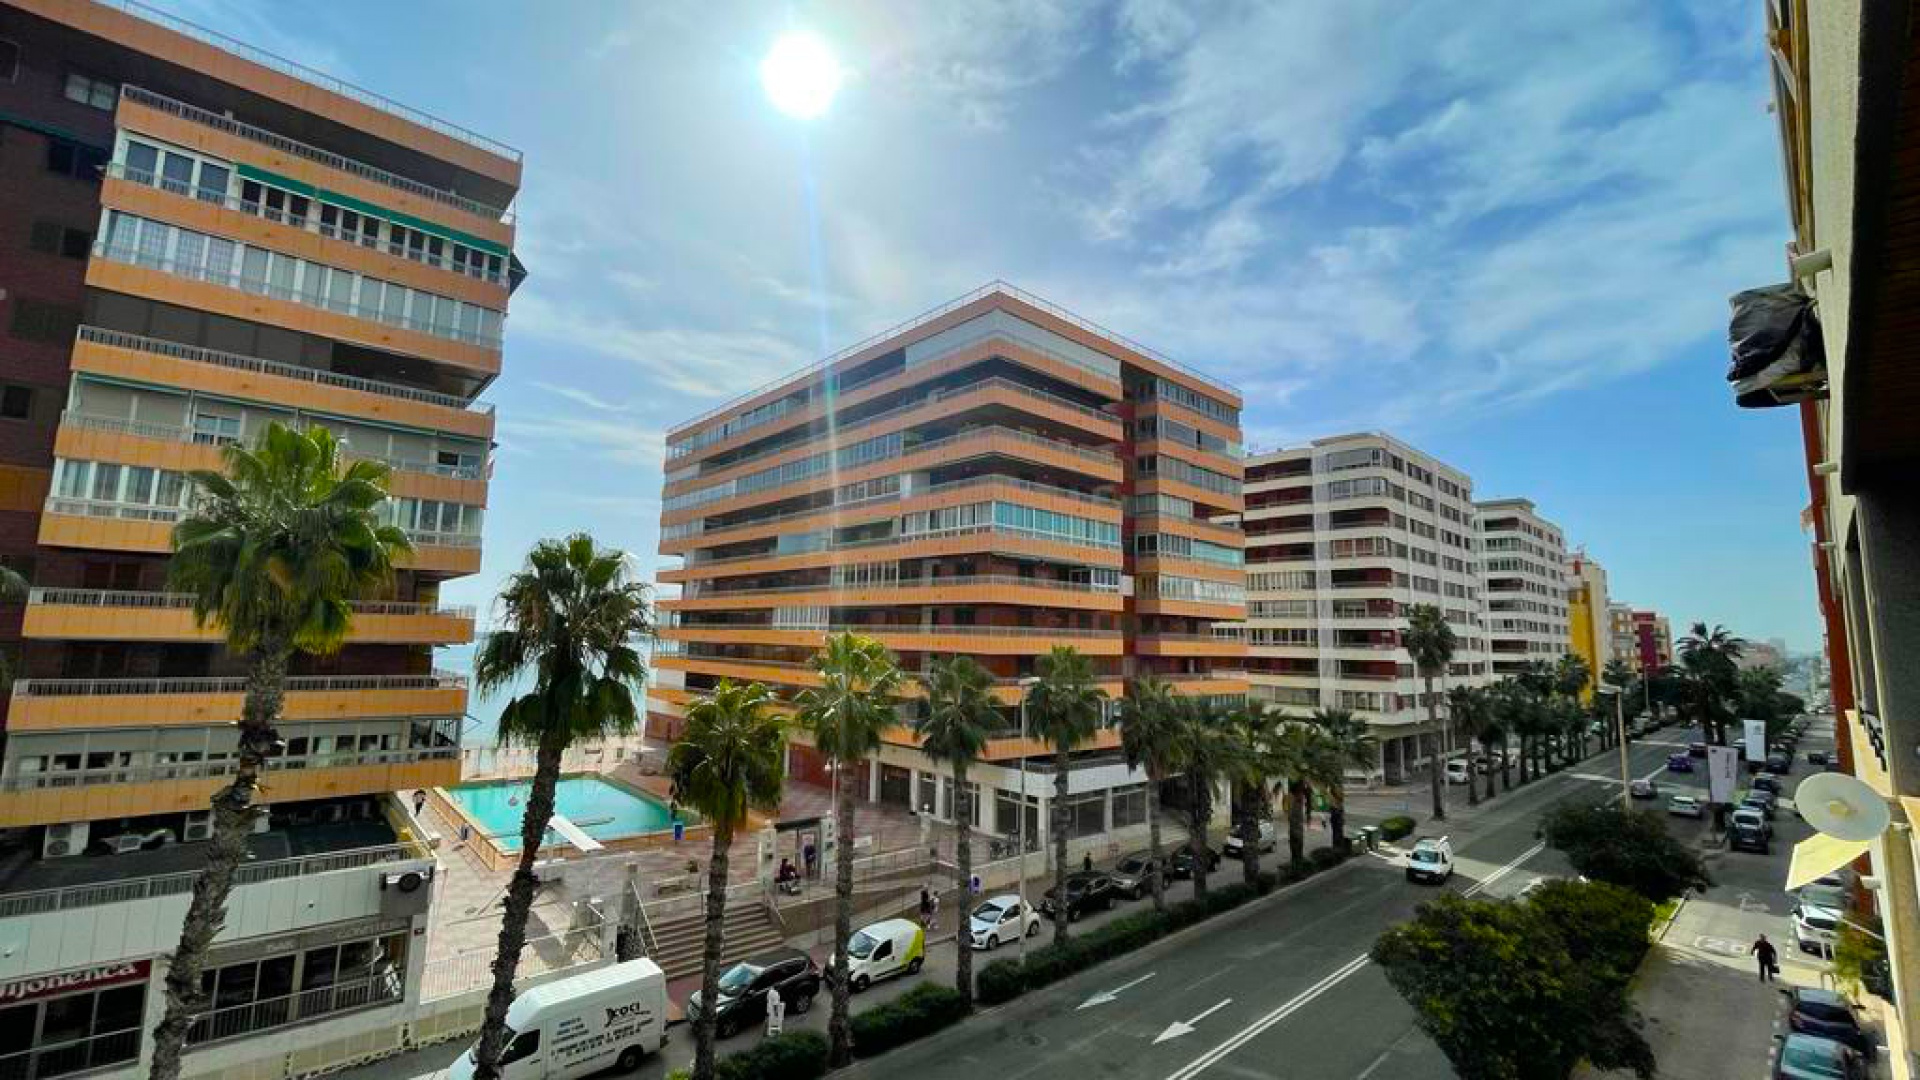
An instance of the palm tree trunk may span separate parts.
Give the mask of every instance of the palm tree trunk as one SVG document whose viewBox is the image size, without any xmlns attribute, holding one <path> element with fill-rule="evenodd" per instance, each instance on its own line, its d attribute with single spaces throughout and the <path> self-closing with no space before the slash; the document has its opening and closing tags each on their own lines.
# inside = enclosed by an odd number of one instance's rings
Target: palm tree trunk
<svg viewBox="0 0 1920 1080">
<path fill-rule="evenodd" d="M 695 1054 L 693 1077 L 697 1080 L 712 1080 L 716 1064 L 715 1043 L 717 1020 L 718 985 L 724 940 L 724 923 L 728 876 L 728 861 L 733 835 L 733 824 L 725 820 L 715 820 L 712 830 L 712 845 L 705 902 L 706 923 L 703 936 L 701 998 L 704 1007 L 694 1020 Z"/>
<path fill-rule="evenodd" d="M 1049 817 L 1053 835 L 1055 908 L 1053 940 L 1056 944 L 1068 940 L 1069 915 L 1066 884 L 1068 827 L 1067 823 L 1068 765 L 1069 746 L 1057 746 L 1055 757 L 1054 792 Z"/>
<path fill-rule="evenodd" d="M 181 1067 L 181 1056 L 192 1025 L 207 1005 L 200 988 L 209 950 L 224 921 L 225 909 L 237 868 L 248 858 L 254 815 L 253 803 L 266 760 L 278 738 L 275 724 L 283 709 L 287 667 L 291 649 L 285 638 L 277 636 L 259 641 L 251 663 L 238 737 L 238 758 L 233 781 L 212 796 L 214 832 L 206 853 L 206 863 L 194 884 L 180 939 L 165 976 L 166 1012 L 155 1030 L 151 1074 L 152 1080 L 178 1080 Z"/>
<path fill-rule="evenodd" d="M 488 995 L 476 1058 L 475 1080 L 498 1080 L 500 1073 L 498 1062 L 507 1044 L 506 1016 L 514 997 L 514 980 L 520 956 L 525 944 L 527 925 L 538 884 L 533 868 L 553 812 L 564 747 L 563 737 L 548 737 L 538 747 L 535 772 L 522 821 L 520 857 L 506 894 L 493 972 L 493 984 Z"/>
<path fill-rule="evenodd" d="M 1207 875 L 1208 871 L 1206 837 L 1212 809 L 1211 783 L 1197 781 L 1190 773 L 1188 779 L 1191 794 L 1189 807 L 1190 825 L 1188 844 L 1193 866 L 1194 898 L 1201 898 L 1207 894 Z"/>
<path fill-rule="evenodd" d="M 1329 794 L 1329 820 L 1332 843 L 1335 849 L 1344 850 L 1347 846 L 1345 831 L 1344 782 L 1331 787 Z"/>
<path fill-rule="evenodd" d="M 1308 790 L 1304 784 L 1292 780 L 1289 784 L 1287 795 L 1288 837 L 1290 861 L 1297 864 L 1305 859 L 1305 810 Z"/>
<path fill-rule="evenodd" d="M 1503 791 L 1510 792 L 1512 788 L 1510 742 L 1509 736 L 1504 731 L 1500 737 L 1501 756 L 1501 772 Z"/>
<path fill-rule="evenodd" d="M 1159 779 L 1150 772 L 1147 787 L 1149 846 L 1151 868 L 1149 872 L 1152 898 L 1156 912 L 1165 912 L 1164 882 L 1160 814 Z"/>
<path fill-rule="evenodd" d="M 1242 844 L 1242 858 L 1243 882 L 1249 886 L 1257 885 L 1260 869 L 1258 818 L 1255 812 L 1257 789 L 1242 789 L 1238 800 L 1240 820 L 1237 824 Z"/>
<path fill-rule="evenodd" d="M 1434 690 L 1433 674 L 1429 673 L 1424 677 L 1425 684 L 1430 735 L 1432 742 L 1432 748 L 1429 754 L 1429 767 L 1433 820 L 1442 821 L 1446 818 L 1444 800 L 1442 754 L 1444 747 L 1438 715 L 1438 703 Z"/>
<path fill-rule="evenodd" d="M 967 770 L 964 760 L 956 760 L 953 769 L 953 801 L 956 830 L 956 867 L 958 882 L 958 894 L 953 907 L 956 929 L 956 988 L 969 1010 L 973 1004 L 972 950 L 967 928 L 964 924 L 971 901 L 972 864 L 971 837 L 973 806 L 967 783 Z"/>
<path fill-rule="evenodd" d="M 852 934 L 853 897 L 854 890 L 853 851 L 855 808 L 853 789 L 843 764 L 835 791 L 837 832 L 835 929 L 829 1030 L 830 1048 L 830 1064 L 834 1067 L 844 1066 L 851 1058 L 850 991 L 846 945 Z"/>
</svg>

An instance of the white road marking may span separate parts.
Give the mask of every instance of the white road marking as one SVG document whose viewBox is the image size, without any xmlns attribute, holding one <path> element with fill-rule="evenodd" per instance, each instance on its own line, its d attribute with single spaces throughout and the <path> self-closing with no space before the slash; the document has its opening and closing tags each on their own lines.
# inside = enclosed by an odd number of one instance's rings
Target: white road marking
<svg viewBox="0 0 1920 1080">
<path fill-rule="evenodd" d="M 1091 996 L 1086 1001 L 1076 1008 L 1076 1012 L 1097 1005 L 1109 1003 L 1117 999 L 1119 994 L 1154 977 L 1154 971 L 1146 974 L 1110 990 L 1102 991 Z"/>
<path fill-rule="evenodd" d="M 1155 1045 L 1168 1040 L 1182 1036 L 1195 1030 L 1197 1025 L 1208 1016 L 1230 1004 L 1232 999 L 1227 998 L 1198 1014 L 1188 1021 L 1182 1022 L 1176 1021 L 1168 1025 L 1153 1041 Z"/>
</svg>

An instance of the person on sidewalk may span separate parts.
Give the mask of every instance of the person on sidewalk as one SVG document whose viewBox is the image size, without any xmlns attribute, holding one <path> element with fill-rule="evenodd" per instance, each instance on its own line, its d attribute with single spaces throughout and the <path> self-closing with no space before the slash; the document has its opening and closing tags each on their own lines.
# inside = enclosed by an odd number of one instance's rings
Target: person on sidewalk
<svg viewBox="0 0 1920 1080">
<path fill-rule="evenodd" d="M 1777 962 L 1777 953 L 1775 947 L 1762 933 L 1750 947 L 1749 953 L 1756 956 L 1760 982 L 1771 982 L 1779 970 Z"/>
<path fill-rule="evenodd" d="M 767 991 L 766 1013 L 767 1019 L 767 1037 L 779 1037 L 783 1030 L 783 1023 L 786 1003 L 776 987 Z"/>
<path fill-rule="evenodd" d="M 1082 868 L 1083 872 L 1091 873 L 1094 867 L 1090 852 L 1083 853 L 1083 863 Z"/>
<path fill-rule="evenodd" d="M 920 891 L 919 902 L 919 918 L 923 927 L 928 926 L 932 915 L 934 902 L 930 891 L 924 884 Z"/>
</svg>

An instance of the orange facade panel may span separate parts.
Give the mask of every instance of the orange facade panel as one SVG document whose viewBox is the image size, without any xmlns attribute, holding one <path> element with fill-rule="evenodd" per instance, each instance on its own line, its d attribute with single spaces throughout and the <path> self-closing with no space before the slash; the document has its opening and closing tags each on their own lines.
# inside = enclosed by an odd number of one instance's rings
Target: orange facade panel
<svg viewBox="0 0 1920 1080">
<path fill-rule="evenodd" d="M 1231 477 L 1237 481 L 1242 480 L 1244 475 L 1244 465 L 1241 460 L 1188 445 L 1159 439 L 1145 439 L 1135 444 L 1133 451 L 1139 455 L 1153 454 L 1176 458 L 1194 466 Z"/>
<path fill-rule="evenodd" d="M 905 539 L 897 543 L 744 560 L 734 563 L 709 563 L 657 572 L 657 583 L 682 583 L 713 578 L 885 560 L 996 552 L 1091 566 L 1119 568 L 1123 557 L 1118 550 L 1089 547 L 999 530 L 988 529 L 947 535 Z"/>
<path fill-rule="evenodd" d="M 22 637 L 38 640 L 100 640 L 115 641 L 218 642 L 224 637 L 215 625 L 197 626 L 190 609 L 177 607 L 151 608 L 34 602 L 28 605 L 23 618 Z M 405 614 L 358 612 L 353 616 L 349 642 L 448 645 L 469 643 L 473 640 L 474 618 L 442 611 Z"/>
<path fill-rule="evenodd" d="M 114 517 L 99 517 L 48 511 L 41 515 L 37 542 L 43 546 L 153 553 L 170 553 L 171 521 L 128 520 Z M 478 573 L 481 560 L 481 548 L 428 545 L 416 542 L 413 553 L 394 560 L 396 568 L 425 571 L 450 576 Z"/>
<path fill-rule="evenodd" d="M 1156 636 L 1142 634 L 1133 640 L 1133 650 L 1136 655 L 1145 656 L 1217 658 L 1242 658 L 1247 655 L 1247 646 L 1243 640 L 1200 637 Z"/>
<path fill-rule="evenodd" d="M 1118 612 L 1125 602 L 1119 593 L 1022 585 L 1019 578 L 1001 578 L 966 584 L 940 584 L 937 578 L 922 586 L 849 587 L 806 589 L 801 591 L 711 595 L 689 598 L 668 598 L 655 601 L 660 611 L 721 611 L 796 606 L 978 605 L 987 604 Z"/>
<path fill-rule="evenodd" d="M 901 627 L 876 625 L 859 627 L 860 631 L 896 651 L 991 655 L 1038 655 L 1059 644 L 1070 644 L 1089 656 L 1122 656 L 1125 647 L 1119 632 L 1090 636 L 1071 636 L 1022 627 Z M 759 644 L 814 649 L 822 647 L 827 631 L 747 626 L 677 626 L 660 628 L 657 633 L 661 639 L 693 642 Z"/>
<path fill-rule="evenodd" d="M 74 370 L 139 383 L 190 390 L 245 401 L 258 401 L 323 414 L 382 421 L 401 426 L 491 440 L 496 422 L 493 414 L 311 381 L 296 377 L 196 361 L 80 338 L 71 355 Z"/>
<path fill-rule="evenodd" d="M 1218 509 L 1226 513 L 1237 514 L 1244 510 L 1244 494 L 1238 490 L 1228 493 L 1213 491 L 1188 484 L 1159 475 L 1137 477 L 1134 486 L 1134 493 L 1143 495 L 1162 494 L 1186 499 L 1201 506 Z"/>
<path fill-rule="evenodd" d="M 8 714 L 8 730 L 22 731 L 73 728 L 157 728 L 235 723 L 242 712 L 242 693 L 154 693 L 99 695 L 14 695 Z M 457 715 L 466 712 L 465 687 L 451 686 L 415 689 L 297 690 L 286 693 L 284 720 L 318 720 L 419 715 Z"/>
<path fill-rule="evenodd" d="M 1243 567 L 1220 565 L 1212 562 L 1159 555 L 1137 557 L 1133 569 L 1136 574 L 1161 574 L 1242 585 L 1245 580 L 1245 572 Z"/>
<path fill-rule="evenodd" d="M 79 821 L 93 821 L 205 810 L 214 791 L 228 782 L 228 777 L 159 780 L 0 792 L 0 827 L 21 827 Z M 461 769 L 458 757 L 374 765 L 270 771 L 257 798 L 259 802 L 268 804 L 372 794 L 459 783 Z"/>
<path fill-rule="evenodd" d="M 0 511 L 39 513 L 50 491 L 51 470 L 0 463 Z"/>
<path fill-rule="evenodd" d="M 1015 737 L 987 739 L 980 755 L 981 760 L 991 762 L 1010 761 L 1022 758 L 1051 758 L 1057 750 L 1051 743 L 1035 738 L 1022 739 Z M 1091 738 L 1076 745 L 1075 751 L 1117 750 L 1121 745 L 1121 734 L 1117 728 L 1100 728 Z M 882 733 L 882 740 L 891 745 L 919 748 L 923 741 L 912 729 L 904 726 L 894 726 Z M 1040 781 L 1034 781 L 1034 790 L 1038 790 Z"/>
<path fill-rule="evenodd" d="M 1137 596 L 1134 601 L 1134 610 L 1140 614 L 1156 614 L 1226 621 L 1243 621 L 1246 617 L 1246 606 L 1239 604 L 1222 604 L 1170 599 L 1156 596 Z"/>
<path fill-rule="evenodd" d="M 1157 514 L 1135 515 L 1134 521 L 1136 533 L 1159 533 L 1184 536 L 1239 549 L 1246 547 L 1246 533 L 1237 527 L 1217 524 L 1199 519 Z"/>
<path fill-rule="evenodd" d="M 95 257 L 89 261 L 85 280 L 88 286 L 131 295 L 422 358 L 490 375 L 499 374 L 501 362 L 500 351 L 297 303 L 244 292 L 227 286 L 193 280 L 162 271 Z"/>
</svg>

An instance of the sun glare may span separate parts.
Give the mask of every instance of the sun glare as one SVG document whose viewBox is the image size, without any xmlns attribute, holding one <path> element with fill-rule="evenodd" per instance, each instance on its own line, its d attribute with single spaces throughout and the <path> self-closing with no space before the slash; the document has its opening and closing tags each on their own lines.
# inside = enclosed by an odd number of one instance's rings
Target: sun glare
<svg viewBox="0 0 1920 1080">
<path fill-rule="evenodd" d="M 777 40 L 762 61 L 760 75 L 764 90 L 772 104 L 782 112 L 797 118 L 810 119 L 822 115 L 830 106 L 842 80 L 842 69 L 826 44 L 813 34 L 793 31 Z"/>
</svg>

